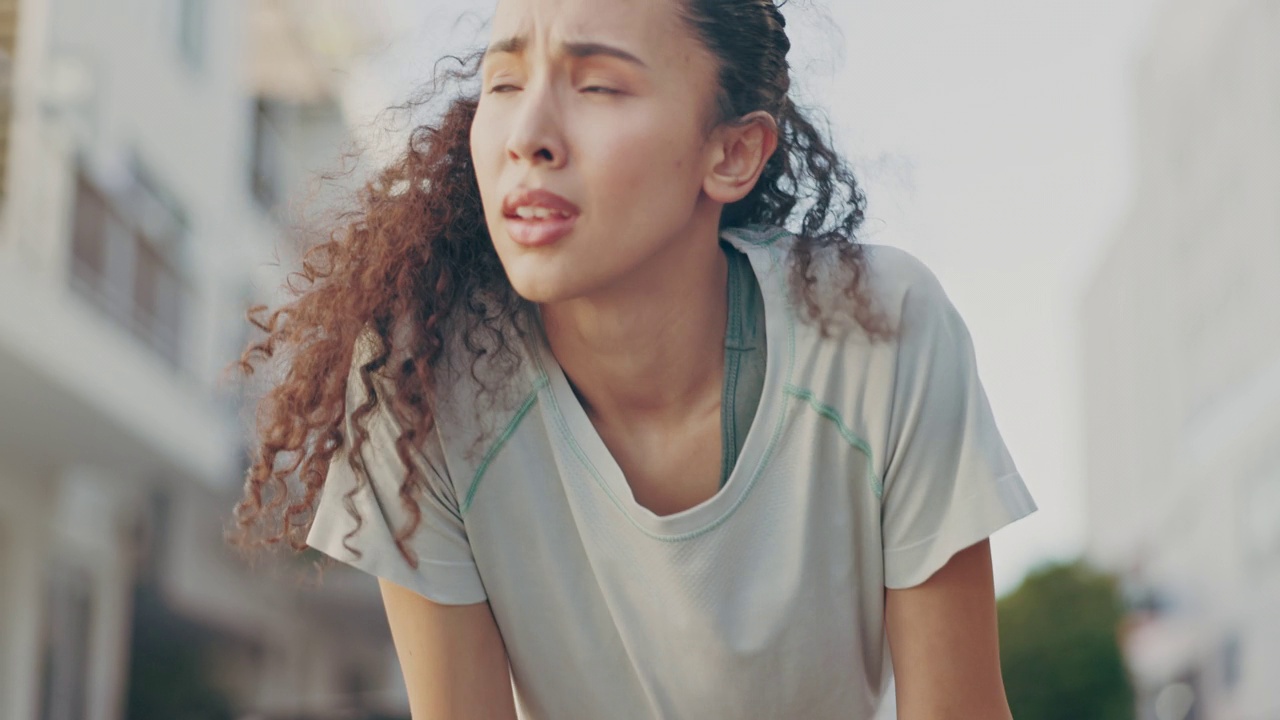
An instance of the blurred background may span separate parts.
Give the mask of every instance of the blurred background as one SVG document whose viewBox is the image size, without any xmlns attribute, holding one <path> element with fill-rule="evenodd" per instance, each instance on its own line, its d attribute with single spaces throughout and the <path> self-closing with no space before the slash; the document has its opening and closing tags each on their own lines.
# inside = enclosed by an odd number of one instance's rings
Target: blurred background
<svg viewBox="0 0 1280 720">
<path fill-rule="evenodd" d="M 863 240 L 906 247 L 935 270 L 969 324 L 997 419 L 1041 511 L 993 537 L 1006 684 L 1017 720 L 1277 720 L 1280 716 L 1280 155 L 1280 0 L 971 0 L 796 0 L 787 4 L 799 103 L 821 108 L 871 201 Z M 295 262 L 298 214 L 325 205 L 398 150 L 408 125 L 377 119 L 430 78 L 436 57 L 484 43 L 490 0 L 0 0 L 0 720 L 408 718 L 407 703 L 374 580 L 339 567 L 312 583 L 312 555 L 245 566 L 220 539 L 240 490 L 247 441 L 245 391 L 221 374 L 250 337 L 245 308 L 279 299 L 278 287 Z M 316 186 L 316 174 L 342 167 L 341 152 L 353 142 L 367 148 L 363 165 L 337 184 Z"/>
</svg>

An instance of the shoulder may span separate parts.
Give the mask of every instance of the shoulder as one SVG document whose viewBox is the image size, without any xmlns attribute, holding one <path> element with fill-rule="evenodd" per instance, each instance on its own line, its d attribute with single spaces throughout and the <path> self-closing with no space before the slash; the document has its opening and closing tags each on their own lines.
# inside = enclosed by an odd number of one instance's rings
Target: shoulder
<svg viewBox="0 0 1280 720">
<path fill-rule="evenodd" d="M 900 372 L 904 366 L 940 364 L 964 365 L 971 353 L 971 340 L 967 326 L 936 274 L 921 260 L 903 249 L 870 244 L 867 248 L 869 293 L 883 310 L 892 330 L 892 343 Z"/>
<path fill-rule="evenodd" d="M 430 412 L 433 421 L 430 443 L 468 458 L 484 449 L 484 444 L 517 413 L 522 402 L 541 386 L 529 343 L 533 340 L 523 336 L 517 327 L 477 325 L 474 329 L 451 326 L 443 335 L 443 346 L 429 366 L 427 386 L 411 383 L 410 393 L 420 396 L 424 412 Z M 377 420 L 391 423 L 395 432 L 399 432 L 399 423 L 390 410 L 388 400 L 400 391 L 396 378 L 415 360 L 416 342 L 407 319 L 395 321 L 386 337 L 367 327 L 356 337 L 347 382 L 348 413 L 368 402 L 370 390 L 377 396 Z"/>
<path fill-rule="evenodd" d="M 788 304 L 799 319 L 807 313 L 806 302 L 813 302 L 834 333 L 834 338 L 847 339 L 865 333 L 841 331 L 854 329 L 859 323 L 852 322 L 856 302 L 867 303 L 872 317 L 883 320 L 889 337 L 901 340 L 927 328 L 938 320 L 957 320 L 954 307 L 936 274 L 919 258 L 907 250 L 887 245 L 860 243 L 862 270 L 858 285 L 859 298 L 853 299 L 847 291 L 850 271 L 841 261 L 833 248 L 819 248 L 811 257 L 806 272 L 805 298 L 796 297 L 792 275 L 796 270 L 795 264 L 797 235 L 781 227 L 760 224 L 725 230 L 721 235 L 737 248 L 755 259 L 755 266 L 783 282 L 775 283 L 776 290 L 789 294 Z"/>
<path fill-rule="evenodd" d="M 907 321 L 921 309 L 938 310 L 949 303 L 946 293 L 936 274 L 921 260 L 907 251 L 893 246 L 868 244 L 863 246 L 867 264 L 866 282 L 868 295 L 892 318 L 895 324 Z"/>
<path fill-rule="evenodd" d="M 904 285 L 937 284 L 936 275 L 923 261 L 908 251 L 894 246 L 875 244 L 862 244 L 870 268 L 883 280 Z"/>
<path fill-rule="evenodd" d="M 488 326 L 482 324 L 453 329 L 446 337 L 446 342 L 438 362 L 433 370 L 436 429 L 452 460 L 466 465 L 468 473 L 525 412 L 547 382 L 541 365 L 539 349 L 541 340 L 533 327 L 519 327 L 509 321 Z"/>
</svg>

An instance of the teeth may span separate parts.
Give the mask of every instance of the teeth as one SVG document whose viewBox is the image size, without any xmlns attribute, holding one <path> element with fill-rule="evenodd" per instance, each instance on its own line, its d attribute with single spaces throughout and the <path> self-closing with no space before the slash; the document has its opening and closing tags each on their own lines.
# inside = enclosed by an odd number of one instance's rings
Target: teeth
<svg viewBox="0 0 1280 720">
<path fill-rule="evenodd" d="M 553 217 L 560 218 L 567 218 L 568 214 L 542 207 L 523 206 L 516 208 L 516 215 L 522 219 L 548 219 Z"/>
</svg>

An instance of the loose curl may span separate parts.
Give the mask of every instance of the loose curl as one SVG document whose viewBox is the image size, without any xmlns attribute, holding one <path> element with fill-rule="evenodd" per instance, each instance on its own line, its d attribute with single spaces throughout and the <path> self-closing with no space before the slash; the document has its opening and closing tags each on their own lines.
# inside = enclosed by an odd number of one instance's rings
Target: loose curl
<svg viewBox="0 0 1280 720">
<path fill-rule="evenodd" d="M 357 191 L 355 209 L 341 216 L 323 241 L 308 249 L 287 286 L 295 298 L 272 312 L 262 306 L 251 309 L 249 319 L 265 336 L 247 347 L 237 366 L 246 375 L 272 359 L 285 369 L 283 378 L 266 392 L 258 403 L 256 447 L 229 539 L 243 550 L 283 545 L 301 551 L 331 459 L 349 442 L 348 458 L 358 482 L 344 497 L 348 511 L 361 523 L 352 498 L 369 480 L 360 459 L 368 417 L 382 401 L 401 431 L 394 447 L 406 471 L 398 494 L 411 520 L 394 532 L 398 548 L 412 567 L 418 564 L 407 542 L 422 521 L 415 493 L 425 480 L 414 450 L 434 430 L 434 389 L 450 338 L 459 339 L 471 355 L 519 361 L 504 329 L 531 332 L 532 306 L 511 287 L 489 237 L 470 151 L 469 132 L 478 104 L 477 92 L 460 92 L 437 121 L 414 128 L 400 157 Z M 889 333 L 862 291 L 866 267 L 863 249 L 853 237 L 864 218 L 865 198 L 849 167 L 791 97 L 786 20 L 772 0 L 680 0 L 683 18 L 719 61 L 719 87 L 712 120 L 731 124 L 754 110 L 767 110 L 778 122 L 779 144 L 750 194 L 722 210 L 721 229 L 759 223 L 786 227 L 800 202 L 806 202 L 791 250 L 791 291 L 827 335 L 831 320 L 817 274 L 819 267 L 841 268 L 843 307 L 872 337 Z M 442 86 L 468 83 L 479 74 L 482 50 L 462 58 L 448 57 L 460 67 L 439 70 L 426 95 L 400 108 L 410 110 L 442 95 Z M 348 377 L 359 377 L 367 399 L 356 408 L 347 408 Z M 357 347 L 364 338 L 374 341 L 351 375 Z"/>
</svg>

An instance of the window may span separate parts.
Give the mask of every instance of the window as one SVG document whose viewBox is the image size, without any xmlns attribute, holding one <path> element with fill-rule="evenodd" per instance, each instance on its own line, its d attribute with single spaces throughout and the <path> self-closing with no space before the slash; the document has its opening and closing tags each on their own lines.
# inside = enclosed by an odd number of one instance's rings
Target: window
<svg viewBox="0 0 1280 720">
<path fill-rule="evenodd" d="M 89 649 L 91 643 L 92 587 L 90 575 L 82 568 L 56 564 L 49 575 L 43 640 L 42 699 L 40 718 L 44 720 L 79 720 L 87 715 L 87 681 Z"/>
<path fill-rule="evenodd" d="M 280 106 L 276 102 L 259 97 L 254 104 L 253 133 L 253 142 L 250 172 L 251 191 L 254 197 L 262 208 L 269 211 L 274 210 L 280 201 L 283 169 L 282 164 L 283 157 L 282 142 L 279 127 Z"/>
<path fill-rule="evenodd" d="M 191 69 L 198 70 L 203 69 L 207 47 L 206 34 L 208 0 L 178 0 L 178 18 L 177 16 L 179 49 L 184 60 Z"/>
<path fill-rule="evenodd" d="M 70 280 L 72 288 L 84 296 L 109 317 L 163 357 L 174 369 L 181 367 L 184 323 L 188 291 L 181 260 L 187 234 L 185 216 L 174 200 L 166 195 L 145 169 L 135 160 L 128 183 L 109 196 L 82 172 L 78 178 L 72 234 Z"/>
</svg>

